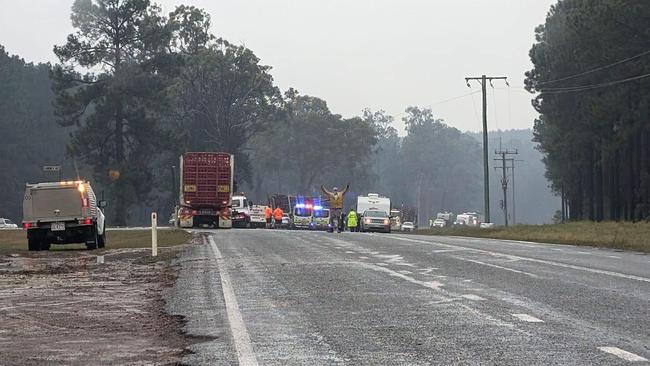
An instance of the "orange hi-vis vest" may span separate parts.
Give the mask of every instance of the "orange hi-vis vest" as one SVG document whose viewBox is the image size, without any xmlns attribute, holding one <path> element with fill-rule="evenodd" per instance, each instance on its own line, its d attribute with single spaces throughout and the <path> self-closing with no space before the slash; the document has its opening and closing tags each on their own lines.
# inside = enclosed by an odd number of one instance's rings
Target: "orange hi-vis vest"
<svg viewBox="0 0 650 366">
<path fill-rule="evenodd" d="M 266 206 L 264 211 L 265 217 L 266 219 L 270 219 L 272 216 L 272 211 L 271 207 L 267 206 Z"/>
<path fill-rule="evenodd" d="M 283 214 L 283 212 L 281 208 L 277 207 L 273 212 L 274 219 L 277 220 L 282 220 Z"/>
</svg>

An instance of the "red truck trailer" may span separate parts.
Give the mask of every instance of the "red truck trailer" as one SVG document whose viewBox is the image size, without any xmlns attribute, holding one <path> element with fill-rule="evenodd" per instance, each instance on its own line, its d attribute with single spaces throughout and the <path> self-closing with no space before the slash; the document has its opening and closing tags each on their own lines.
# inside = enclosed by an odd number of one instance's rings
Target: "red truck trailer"
<svg viewBox="0 0 650 366">
<path fill-rule="evenodd" d="M 188 228 L 197 227 L 232 228 L 232 221 L 230 215 L 230 208 L 233 188 L 234 166 L 234 156 L 228 153 L 218 152 L 187 152 L 180 157 L 180 206 L 178 217 L 180 227 Z"/>
</svg>

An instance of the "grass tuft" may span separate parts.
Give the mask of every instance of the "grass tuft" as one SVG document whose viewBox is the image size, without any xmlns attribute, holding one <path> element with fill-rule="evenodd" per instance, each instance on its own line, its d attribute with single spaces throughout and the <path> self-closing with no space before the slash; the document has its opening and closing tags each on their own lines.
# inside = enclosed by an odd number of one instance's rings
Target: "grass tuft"
<svg viewBox="0 0 650 366">
<path fill-rule="evenodd" d="M 151 248 L 151 231 L 144 229 L 142 230 L 107 231 L 106 235 L 107 237 L 106 250 L 110 249 L 125 248 Z M 24 230 L 0 230 L 0 254 L 22 253 L 28 251 L 26 233 Z M 158 230 L 158 246 L 162 248 L 180 245 L 188 243 L 193 235 L 183 230 Z M 51 251 L 60 251 L 81 250 L 85 250 L 85 245 L 81 244 L 68 244 L 64 245 L 51 245 Z"/>
<path fill-rule="evenodd" d="M 610 222 L 589 222 L 583 221 L 564 224 L 542 225 L 517 225 L 509 227 L 499 227 L 488 229 L 484 229 L 468 227 L 460 228 L 444 228 L 430 229 L 417 231 L 418 234 L 473 237 L 499 239 L 516 240 L 545 243 L 579 245 L 637 251 L 650 253 L 650 223 Z"/>
</svg>

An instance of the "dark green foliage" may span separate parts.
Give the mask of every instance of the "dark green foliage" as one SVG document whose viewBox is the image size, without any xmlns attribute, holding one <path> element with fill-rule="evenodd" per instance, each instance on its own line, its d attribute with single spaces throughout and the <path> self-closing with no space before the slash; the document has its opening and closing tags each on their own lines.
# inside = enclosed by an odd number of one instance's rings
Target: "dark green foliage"
<svg viewBox="0 0 650 366">
<path fill-rule="evenodd" d="M 44 64 L 35 65 L 24 61 L 16 56 L 9 56 L 4 47 L 0 46 L 0 193 L 0 216 L 19 221 L 22 217 L 22 200 L 26 182 L 35 182 L 58 179 L 58 173 L 42 173 L 42 165 L 64 165 L 63 178 L 70 178 L 74 177 L 72 165 L 65 157 L 65 148 L 68 138 L 68 129 L 64 129 L 57 125 L 54 118 L 51 104 L 53 99 L 48 76 L 49 66 Z"/>
<path fill-rule="evenodd" d="M 243 46 L 236 46 L 222 39 L 218 39 L 199 46 L 190 46 L 191 53 L 184 54 L 184 66 L 172 89 L 175 112 L 173 126 L 183 132 L 184 144 L 193 151 L 226 151 L 236 155 L 238 181 L 250 181 L 251 173 L 247 155 L 243 149 L 245 145 L 256 132 L 264 128 L 266 122 L 273 118 L 278 111 L 282 101 L 279 90 L 274 86 L 269 66 L 261 65 L 259 60 L 251 50 Z M 195 45 L 206 40 L 206 36 L 199 35 L 200 41 L 183 40 L 183 44 Z"/>
<path fill-rule="evenodd" d="M 446 211 L 459 213 L 465 211 L 479 211 L 481 195 L 480 162 L 481 151 L 480 146 L 471 136 L 445 124 L 442 120 L 435 118 L 431 110 L 409 107 L 403 120 L 408 134 L 402 140 L 399 156 L 402 160 L 393 166 L 403 181 L 393 188 L 395 198 L 402 196 L 407 204 L 421 207 L 422 223 L 428 217 L 433 217 L 437 212 Z"/>
<path fill-rule="evenodd" d="M 171 29 L 157 7 L 151 5 L 148 0 L 76 0 L 72 8 L 72 22 L 77 31 L 69 35 L 66 44 L 53 48 L 61 63 L 55 66 L 51 74 L 56 95 L 55 112 L 61 126 L 76 126 L 69 147 L 69 153 L 82 163 L 92 168 L 99 185 L 108 188 L 113 224 L 126 225 L 129 207 L 147 197 L 151 190 L 153 155 L 172 141 L 172 135 L 161 128 L 160 120 L 165 111 L 166 88 L 170 78 L 164 73 L 175 69 L 171 65 L 173 58 L 168 53 L 172 36 Z M 76 70 L 78 66 L 96 71 L 82 75 Z M 120 171 L 119 179 L 109 179 L 109 171 Z"/>
<path fill-rule="evenodd" d="M 650 77 L 603 87 L 566 90 L 586 85 L 594 85 L 618 81 L 650 73 L 650 2 L 642 0 L 564 0 L 552 7 L 545 24 L 536 30 L 536 43 L 529 53 L 535 68 L 527 73 L 526 86 L 530 91 L 542 93 L 532 103 L 541 115 L 535 125 L 535 136 L 545 157 L 548 177 L 557 193 L 565 192 L 572 219 L 607 220 L 640 220 L 650 218 Z M 562 81 L 566 77 L 615 63 L 616 65 Z M 645 52 L 645 55 L 620 63 L 619 61 Z"/>
<path fill-rule="evenodd" d="M 372 175 L 372 150 L 376 142 L 375 132 L 370 124 L 361 118 L 344 119 L 340 115 L 332 114 L 324 100 L 314 97 L 300 95 L 294 90 L 289 90 L 285 95 L 283 103 L 283 113 L 277 114 L 275 120 L 251 141 L 249 147 L 253 152 L 253 162 L 256 174 L 255 181 L 258 195 L 264 197 L 270 193 L 288 193 L 318 194 L 320 185 L 336 186 L 351 182 L 356 189 L 367 186 Z"/>
</svg>

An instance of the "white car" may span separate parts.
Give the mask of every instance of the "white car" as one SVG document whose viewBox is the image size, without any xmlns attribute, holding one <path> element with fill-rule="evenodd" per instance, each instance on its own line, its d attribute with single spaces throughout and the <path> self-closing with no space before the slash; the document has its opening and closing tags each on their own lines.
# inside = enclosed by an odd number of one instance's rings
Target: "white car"
<svg viewBox="0 0 650 366">
<path fill-rule="evenodd" d="M 413 222 L 403 222 L 401 226 L 402 231 L 408 231 L 410 232 L 415 230 L 415 226 Z"/>
<path fill-rule="evenodd" d="M 433 227 L 438 227 L 442 228 L 446 226 L 446 221 L 443 219 L 437 219 L 433 221 Z"/>
<path fill-rule="evenodd" d="M 494 228 L 495 226 L 495 224 L 493 223 L 481 223 L 480 226 L 480 228 Z"/>
<path fill-rule="evenodd" d="M 17 224 L 13 223 L 12 221 L 8 219 L 0 218 L 0 229 L 14 229 L 18 227 Z"/>
</svg>

